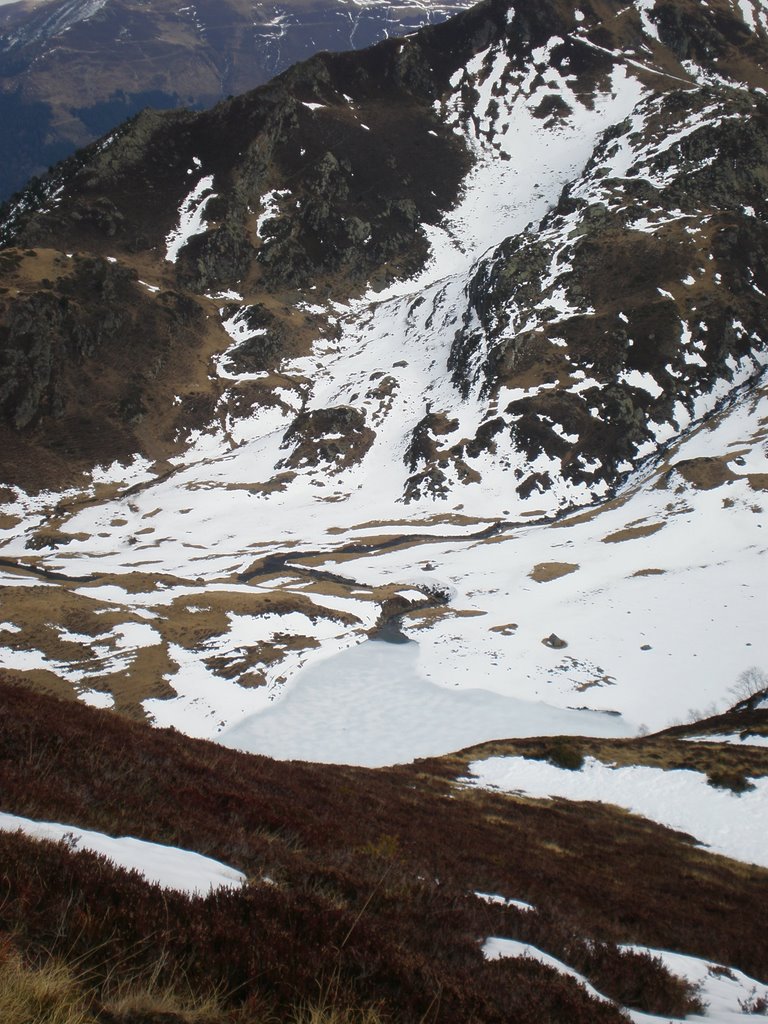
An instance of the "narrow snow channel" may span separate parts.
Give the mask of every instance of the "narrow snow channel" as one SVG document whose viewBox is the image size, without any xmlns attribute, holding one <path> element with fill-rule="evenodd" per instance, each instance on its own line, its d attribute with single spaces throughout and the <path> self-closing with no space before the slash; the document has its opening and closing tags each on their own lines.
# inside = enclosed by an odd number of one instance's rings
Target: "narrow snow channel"
<svg viewBox="0 0 768 1024">
<path fill-rule="evenodd" d="M 126 870 L 136 870 L 152 883 L 192 895 L 207 895 L 210 891 L 227 886 L 239 886 L 245 882 L 245 874 L 222 863 L 194 852 L 128 837 L 115 837 L 65 824 L 40 822 L 0 811 L 0 831 L 15 832 L 20 831 L 31 838 L 55 842 L 66 841 L 76 850 L 84 850 L 103 855 L 117 866 Z"/>
<path fill-rule="evenodd" d="M 627 736 L 633 731 L 619 715 L 556 708 L 544 703 L 520 700 L 481 689 L 451 689 L 438 686 L 423 678 L 418 668 L 419 646 L 416 642 L 392 643 L 370 640 L 305 668 L 280 702 L 249 717 L 218 735 L 216 741 L 226 746 L 279 759 L 380 767 L 448 753 L 480 742 L 512 736 L 568 735 Z"/>
</svg>

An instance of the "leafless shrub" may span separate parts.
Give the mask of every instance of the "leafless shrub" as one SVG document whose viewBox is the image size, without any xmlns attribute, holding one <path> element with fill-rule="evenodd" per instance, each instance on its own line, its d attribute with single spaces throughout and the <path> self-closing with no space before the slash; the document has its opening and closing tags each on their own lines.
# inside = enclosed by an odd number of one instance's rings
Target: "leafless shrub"
<svg viewBox="0 0 768 1024">
<path fill-rule="evenodd" d="M 759 697 L 768 694 L 768 673 L 759 666 L 751 666 L 740 673 L 734 685 L 728 692 L 734 697 L 736 705 L 746 702 L 751 704 Z"/>
<path fill-rule="evenodd" d="M 742 1000 L 738 1000 L 741 1013 L 748 1015 L 768 1015 L 768 991 L 759 996 L 755 987 L 753 988 L 749 996 Z"/>
</svg>

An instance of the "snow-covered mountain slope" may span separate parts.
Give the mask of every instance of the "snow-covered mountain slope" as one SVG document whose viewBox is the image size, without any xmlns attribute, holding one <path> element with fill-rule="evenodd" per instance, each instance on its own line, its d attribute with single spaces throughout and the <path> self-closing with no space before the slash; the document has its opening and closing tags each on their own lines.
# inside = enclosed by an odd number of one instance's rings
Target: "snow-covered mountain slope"
<svg viewBox="0 0 768 1024">
<path fill-rule="evenodd" d="M 307 742 L 291 756 L 344 761 L 358 756 L 304 725 L 317 697 L 296 673 L 311 661 L 313 687 L 332 680 L 349 735 L 377 737 L 365 763 L 387 763 L 456 746 L 456 734 L 438 723 L 463 714 L 480 724 L 460 744 L 515 733 L 659 728 L 710 705 L 721 708 L 739 671 L 768 661 L 764 631 L 766 436 L 765 259 L 766 41 L 762 9 L 727 4 L 531 5 L 493 0 L 446 24 L 358 55 L 316 58 L 262 90 L 205 114 L 140 118 L 21 198 L 6 220 L 5 390 L 0 399 L 17 454 L 6 461 L 2 661 L 10 673 L 212 738 L 223 734 L 257 751 L 281 700 L 280 729 Z M 419 649 L 387 659 L 361 689 L 337 688 L 355 674 L 338 658 L 396 616 Z M 88 320 L 88 281 L 98 280 L 105 322 Z M 429 684 L 456 705 L 429 721 Z M 413 681 L 389 704 L 386 681 L 393 672 Z M 51 467 L 49 487 L 34 493 L 31 467 Z M 423 720 L 404 750 L 403 715 Z M 494 714 L 499 701 L 528 702 L 519 714 Z M 86 479 L 72 471 L 103 463 Z"/>
<path fill-rule="evenodd" d="M 693 710 L 724 705 L 738 673 L 751 664 L 765 664 L 764 561 L 765 391 L 738 400 L 629 481 L 612 501 L 549 522 L 473 521 L 458 514 L 403 523 L 366 521 L 361 497 L 357 519 L 343 525 L 339 503 L 276 504 L 273 520 L 265 520 L 269 505 L 246 488 L 189 471 L 117 501 L 95 504 L 74 513 L 62 527 L 66 546 L 32 564 L 63 574 L 40 588 L 17 565 L 31 561 L 22 541 L 6 543 L 5 558 L 19 560 L 6 574 L 4 664 L 50 684 L 54 675 L 67 679 L 91 701 L 93 690 L 113 690 L 121 704 L 158 692 L 144 707 L 158 722 L 210 737 L 254 714 L 238 745 L 276 755 L 277 747 L 263 732 L 259 716 L 292 689 L 296 668 L 365 639 L 384 615 L 410 608 L 402 628 L 417 643 L 406 670 L 398 648 L 383 646 L 373 677 L 333 691 L 350 742 L 332 752 L 318 718 L 317 699 L 347 671 L 343 655 L 314 667 L 314 686 L 302 685 L 281 714 L 293 756 L 344 761 L 367 734 L 364 764 L 404 759 L 402 715 L 418 719 L 429 743 L 413 732 L 413 753 L 437 753 L 495 736 L 571 732 L 619 734 L 697 717 Z M 572 723 L 536 704 L 622 713 L 624 721 L 572 712 Z M 456 743 L 454 720 L 480 714 L 486 705 L 485 734 L 475 725 Z M 413 681 L 392 704 L 386 680 L 394 674 Z M 446 688 L 445 711 L 426 701 L 426 683 Z M 533 703 L 502 706 L 495 696 Z"/>
<path fill-rule="evenodd" d="M 317 760 L 359 760 L 360 737 L 368 736 L 363 763 L 385 763 L 503 735 L 658 728 L 697 715 L 693 708 L 724 707 L 736 675 L 751 664 L 765 664 L 764 571 L 765 391 L 761 389 L 738 400 L 625 485 L 613 501 L 546 523 L 473 522 L 457 514 L 405 523 L 353 521 L 343 527 L 337 503 L 284 504 L 267 520 L 269 504 L 241 486 L 189 471 L 124 498 L 91 505 L 64 519 L 62 537 L 70 542 L 47 556 L 30 557 L 27 536 L 6 543 L 2 658 L 5 668 L 48 685 L 67 679 L 87 701 L 112 690 L 122 707 L 150 696 L 144 707 L 158 722 L 214 738 L 249 715 L 249 733 L 235 745 L 277 754 L 275 743 L 259 738 L 276 702 L 288 695 L 280 734 L 294 738 L 284 752 Z M 412 608 L 402 626 L 414 641 L 411 675 L 405 675 L 395 646 L 364 689 L 333 692 L 334 706 L 344 717 L 336 751 L 328 749 L 329 730 L 320 728 L 317 703 L 346 669 L 344 661 L 315 666 L 314 688 L 293 681 L 297 667 L 364 639 L 384 613 Z M 478 714 L 491 701 L 483 732 L 474 727 L 457 741 L 454 721 Z M 547 707 L 621 712 L 625 722 L 573 712 L 570 726 Z M 426 683 L 446 688 L 443 712 L 423 698 Z M 23 564 L 63 574 L 45 581 L 19 568 Z M 403 716 L 420 723 L 404 750 Z M 394 672 L 413 683 L 392 693 L 387 681 Z M 492 704 L 495 694 L 511 702 L 508 713 Z M 205 469 L 229 464 L 213 459 Z"/>
</svg>

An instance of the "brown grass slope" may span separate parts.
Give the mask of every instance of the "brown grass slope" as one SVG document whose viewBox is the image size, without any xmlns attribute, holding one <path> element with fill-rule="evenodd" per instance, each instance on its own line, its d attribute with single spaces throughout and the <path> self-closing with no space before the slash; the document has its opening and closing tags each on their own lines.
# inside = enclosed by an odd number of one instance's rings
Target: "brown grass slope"
<svg viewBox="0 0 768 1024">
<path fill-rule="evenodd" d="M 270 761 L 125 721 L 117 716 L 8 686 L 1 687 L 0 786 L 5 811 L 192 848 L 242 868 L 252 880 L 246 888 L 196 900 L 159 890 L 87 853 L 7 835 L 0 836 L 3 893 L 0 926 L 27 955 L 78 958 L 100 999 L 118 974 L 147 975 L 159 961 L 164 984 L 185 978 L 195 993 L 223 992 L 231 1009 L 268 1005 L 283 1015 L 332 979 L 343 1005 L 379 1005 L 385 1016 L 402 1021 L 619 1021 L 616 1010 L 595 1004 L 574 983 L 528 961 L 484 962 L 479 945 L 490 934 L 523 939 L 567 961 L 618 1002 L 673 1016 L 692 1008 L 691 994 L 650 959 L 619 954 L 612 942 L 631 942 L 695 953 L 768 979 L 768 946 L 760 910 L 768 896 L 768 873 L 704 853 L 678 834 L 602 805 L 545 804 L 460 789 L 453 781 L 466 770 L 466 757 L 449 758 L 381 771 Z M 484 904 L 472 895 L 477 890 L 530 900 L 539 910 L 533 913 Z"/>
</svg>

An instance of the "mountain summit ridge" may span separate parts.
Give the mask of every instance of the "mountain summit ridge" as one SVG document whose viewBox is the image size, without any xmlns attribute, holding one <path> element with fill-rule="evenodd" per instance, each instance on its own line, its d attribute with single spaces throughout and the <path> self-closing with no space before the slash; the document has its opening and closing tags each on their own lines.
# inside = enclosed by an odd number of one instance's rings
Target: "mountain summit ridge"
<svg viewBox="0 0 768 1024">
<path fill-rule="evenodd" d="M 181 5 L 168 0 L 108 0 L 47 0 L 43 3 L 0 6 L 0 129 L 13 133 L 14 143 L 0 171 L 0 197 L 4 199 L 34 175 L 108 131 L 146 106 L 165 108 L 192 107 L 200 109 L 264 83 L 280 71 L 320 50 L 337 51 L 364 47 L 390 35 L 400 35 L 471 5 L 467 0 L 394 5 L 337 0 L 203 0 Z"/>
</svg>

